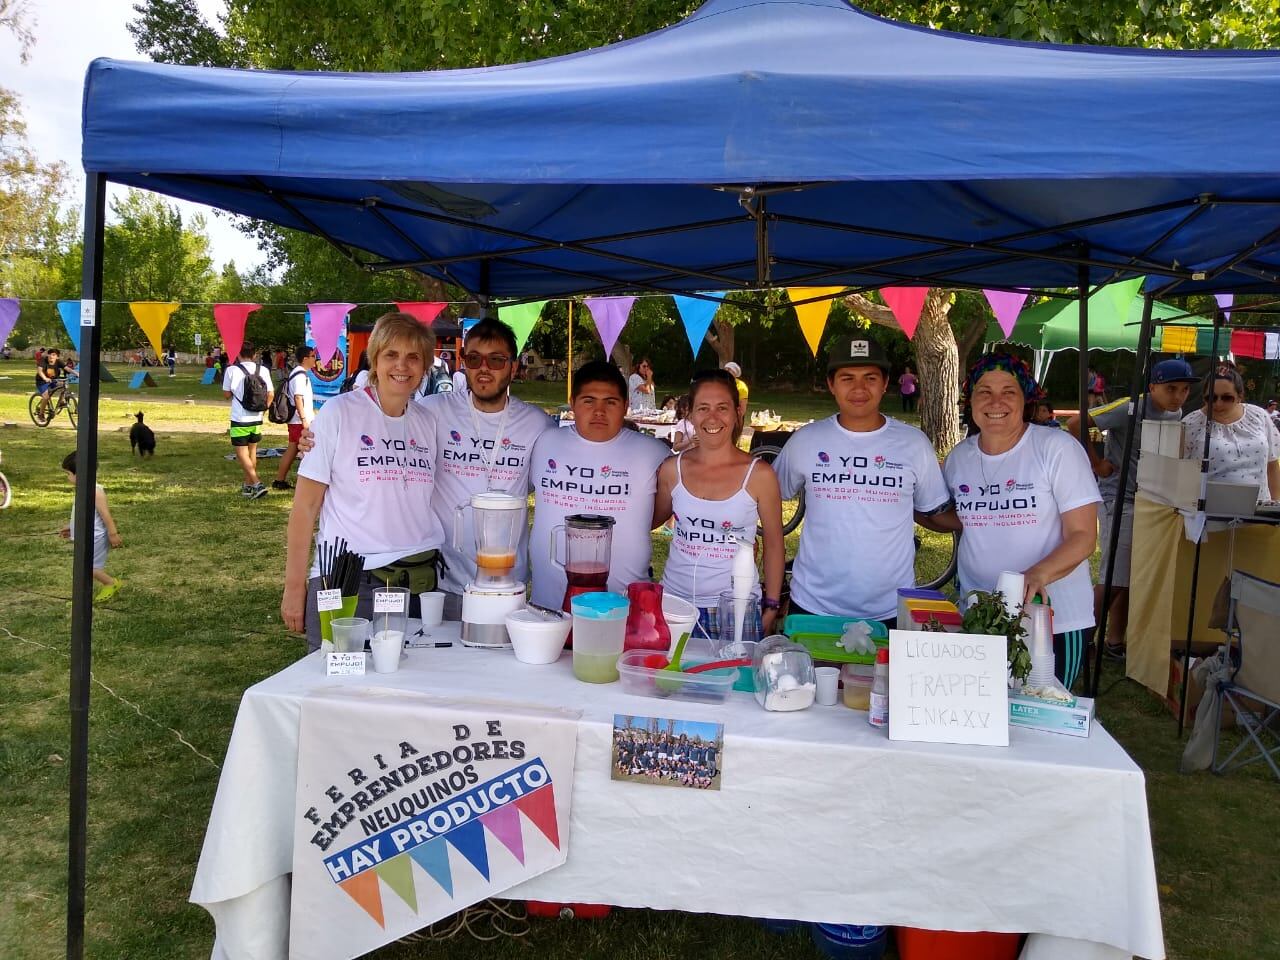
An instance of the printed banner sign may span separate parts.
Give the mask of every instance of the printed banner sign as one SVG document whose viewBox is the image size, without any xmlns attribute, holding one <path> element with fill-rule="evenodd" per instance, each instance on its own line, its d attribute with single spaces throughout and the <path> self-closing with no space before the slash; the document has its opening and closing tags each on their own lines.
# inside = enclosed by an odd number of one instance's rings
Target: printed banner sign
<svg viewBox="0 0 1280 960">
<path fill-rule="evenodd" d="M 289 956 L 320 960 L 350 960 L 566 862 L 578 713 L 501 705 L 485 711 L 474 704 L 385 690 L 351 689 L 325 692 L 302 701 L 296 805 Z"/>
<path fill-rule="evenodd" d="M 351 371 L 348 368 L 348 349 L 347 322 L 345 314 L 341 319 L 341 325 L 336 341 L 336 350 L 327 362 L 317 362 L 310 372 L 313 394 L 314 409 L 320 409 L 327 400 L 339 395 L 343 383 Z M 316 347 L 319 352 L 313 332 L 310 313 L 304 315 L 304 342 L 306 346 Z"/>
</svg>

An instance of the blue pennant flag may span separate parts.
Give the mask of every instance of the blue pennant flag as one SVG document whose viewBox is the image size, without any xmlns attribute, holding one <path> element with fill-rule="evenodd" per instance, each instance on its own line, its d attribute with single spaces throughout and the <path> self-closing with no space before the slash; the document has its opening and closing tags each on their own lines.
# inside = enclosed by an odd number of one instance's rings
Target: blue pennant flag
<svg viewBox="0 0 1280 960">
<path fill-rule="evenodd" d="M 447 847 L 440 836 L 409 850 L 409 855 L 426 873 L 440 885 L 451 898 L 453 897 L 453 887 Z"/>
<path fill-rule="evenodd" d="M 80 353 L 80 333 L 81 303 L 77 300 L 67 300 L 56 303 L 58 310 L 65 328 L 77 353 Z"/>
<path fill-rule="evenodd" d="M 469 821 L 445 834 L 445 838 L 473 865 L 487 882 L 489 879 L 489 869 L 484 829 L 479 819 Z"/>
<path fill-rule="evenodd" d="M 696 357 L 711 323 L 722 302 L 683 296 L 673 296 L 675 304 L 680 315 L 694 356 Z"/>
</svg>

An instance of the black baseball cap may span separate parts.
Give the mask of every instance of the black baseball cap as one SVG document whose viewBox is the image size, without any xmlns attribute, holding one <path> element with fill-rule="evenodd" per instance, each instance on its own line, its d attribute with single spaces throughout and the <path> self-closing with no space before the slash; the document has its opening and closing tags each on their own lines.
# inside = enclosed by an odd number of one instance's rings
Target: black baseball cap
<svg viewBox="0 0 1280 960">
<path fill-rule="evenodd" d="M 827 372 L 828 376 L 840 369 L 852 366 L 874 366 L 879 368 L 887 377 L 891 369 L 891 365 L 883 348 L 877 341 L 866 336 L 854 335 L 839 338 L 831 344 L 827 357 Z"/>
<path fill-rule="evenodd" d="M 1152 368 L 1149 382 L 1156 385 L 1172 383 L 1191 383 L 1198 382 L 1200 378 L 1195 375 L 1189 363 L 1182 359 L 1172 358 L 1157 363 Z"/>
</svg>

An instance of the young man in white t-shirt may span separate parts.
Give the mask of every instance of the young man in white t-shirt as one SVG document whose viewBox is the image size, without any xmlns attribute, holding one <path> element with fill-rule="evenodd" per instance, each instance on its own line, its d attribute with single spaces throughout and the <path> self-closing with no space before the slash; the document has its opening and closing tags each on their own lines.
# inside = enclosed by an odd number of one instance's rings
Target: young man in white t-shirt
<svg viewBox="0 0 1280 960">
<path fill-rule="evenodd" d="M 460 544 L 456 548 L 451 539 L 458 507 L 467 505 L 473 494 L 492 491 L 526 497 L 529 482 L 530 460 L 534 443 L 543 432 L 556 427 L 555 421 L 538 408 L 509 395 L 509 387 L 519 367 L 515 334 L 507 324 L 487 317 L 468 329 L 460 359 L 468 389 L 418 398 L 418 403 L 432 411 L 437 422 L 435 489 L 431 505 L 447 535 L 442 551 L 447 565 L 439 588 L 446 593 L 444 617 L 453 621 L 461 616 L 462 590 L 477 576 L 473 519 L 469 512 L 459 521 Z M 517 553 L 517 562 L 513 575 L 520 582 L 527 578 L 528 529 L 526 525 Z"/>
<path fill-rule="evenodd" d="M 224 397 L 231 400 L 230 423 L 230 441 L 244 477 L 241 493 L 246 499 L 257 499 L 267 495 L 267 488 L 259 479 L 256 467 L 257 448 L 260 441 L 264 412 L 270 406 L 274 391 L 269 369 L 254 360 L 254 345 L 246 341 L 242 345 L 236 362 L 229 365 L 224 373 L 223 384 Z M 266 386 L 266 401 L 262 410 L 246 410 L 242 404 L 247 377 L 258 377 Z"/>
<path fill-rule="evenodd" d="M 834 343 L 828 353 L 827 384 L 839 407 L 836 416 L 801 427 L 787 442 L 774 464 L 784 500 L 805 492 L 806 513 L 792 575 L 790 612 L 875 619 L 894 625 L 898 589 L 914 585 L 914 520 L 948 513 L 951 501 L 933 447 L 920 430 L 882 414 L 879 408 L 888 386 L 889 362 L 880 344 L 864 336 L 844 337 Z"/>
<path fill-rule="evenodd" d="M 608 588 L 624 594 L 629 583 L 648 579 L 658 466 L 671 454 L 665 443 L 624 427 L 628 401 L 627 384 L 618 368 L 604 361 L 592 361 L 574 373 L 570 402 L 576 419 L 573 427 L 545 431 L 534 444 L 530 480 L 536 500 L 530 547 L 533 602 L 558 609 L 564 600 L 566 573 L 550 559 L 552 530 L 572 514 L 590 514 L 614 517 Z M 563 558 L 563 545 L 556 543 L 557 556 Z"/>
<path fill-rule="evenodd" d="M 298 444 L 303 430 L 309 429 L 314 418 L 314 399 L 310 371 L 316 366 L 316 352 L 314 347 L 304 346 L 297 350 L 297 364 L 289 374 L 283 387 L 294 412 L 288 423 L 288 445 L 271 488 L 279 490 L 291 490 L 292 486 L 287 479 L 291 467 L 298 455 Z"/>
</svg>

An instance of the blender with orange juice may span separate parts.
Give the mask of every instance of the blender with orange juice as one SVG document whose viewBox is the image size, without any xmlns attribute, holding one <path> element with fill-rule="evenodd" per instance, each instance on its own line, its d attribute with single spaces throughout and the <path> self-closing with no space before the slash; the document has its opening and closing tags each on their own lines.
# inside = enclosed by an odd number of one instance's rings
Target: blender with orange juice
<svg viewBox="0 0 1280 960">
<path fill-rule="evenodd" d="M 462 644 L 473 647 L 508 647 L 510 643 L 505 624 L 506 614 L 525 606 L 525 586 L 513 578 L 521 534 L 526 526 L 527 502 L 525 498 L 499 493 L 485 492 L 472 495 L 469 504 L 459 507 L 455 516 L 454 545 L 459 548 L 459 523 L 463 511 L 469 506 L 473 514 L 477 575 L 464 589 L 462 608 Z"/>
</svg>

